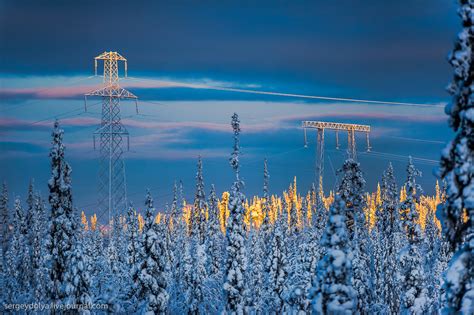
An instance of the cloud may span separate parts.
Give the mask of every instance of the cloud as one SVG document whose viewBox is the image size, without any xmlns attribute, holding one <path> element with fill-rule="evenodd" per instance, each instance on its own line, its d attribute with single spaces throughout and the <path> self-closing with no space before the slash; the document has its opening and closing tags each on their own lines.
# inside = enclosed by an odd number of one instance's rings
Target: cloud
<svg viewBox="0 0 474 315">
<path fill-rule="evenodd" d="M 100 83 L 94 84 L 74 83 L 74 77 L 43 77 L 5 78 L 1 78 L 5 87 L 0 88 L 0 98 L 7 100 L 12 99 L 65 99 L 77 97 L 82 97 L 86 94 L 102 88 L 104 84 Z M 120 84 L 122 88 L 152 89 L 187 88 L 200 89 L 205 88 L 210 86 L 224 89 L 241 88 L 258 88 L 262 85 L 256 84 L 252 84 L 213 80 L 208 78 L 194 79 L 185 79 L 179 82 L 170 78 L 141 78 L 129 77 L 121 80 Z M 38 82 L 42 79 L 48 83 L 48 85 L 38 85 Z M 76 81 L 96 78 L 101 77 L 84 77 Z M 75 84 L 72 86 L 64 86 L 64 84 Z M 23 87 L 28 85 L 31 87 Z"/>
</svg>

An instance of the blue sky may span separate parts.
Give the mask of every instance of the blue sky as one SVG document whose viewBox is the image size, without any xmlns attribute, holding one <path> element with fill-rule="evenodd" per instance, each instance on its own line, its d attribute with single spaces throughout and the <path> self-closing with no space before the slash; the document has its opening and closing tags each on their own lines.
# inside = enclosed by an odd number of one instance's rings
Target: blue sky
<svg viewBox="0 0 474 315">
<path fill-rule="evenodd" d="M 188 198 L 193 195 L 196 157 L 203 155 L 206 187 L 215 182 L 219 193 L 229 188 L 232 180 L 232 172 L 227 162 L 232 144 L 230 117 L 234 111 L 240 113 L 242 124 L 242 170 L 248 196 L 261 192 L 263 157 L 268 157 L 271 176 L 271 192 L 280 193 L 297 176 L 300 188 L 307 189 L 314 177 L 315 134 L 311 133 L 309 149 L 303 149 L 303 133 L 299 125 L 305 119 L 370 124 L 373 130 L 371 140 L 375 154 L 360 154 L 359 159 L 366 176 L 369 190 L 373 190 L 389 160 L 394 163 L 399 181 L 403 181 L 407 155 L 427 159 L 416 161 L 424 174 L 421 182 L 427 192 L 432 192 L 435 180 L 432 174 L 441 149 L 451 136 L 442 107 L 450 99 L 444 88 L 451 78 L 451 70 L 446 60 L 459 26 L 454 1 L 281 1 L 277 2 L 189 1 L 76 1 L 0 1 L 0 164 L 0 180 L 6 180 L 13 194 L 24 195 L 30 177 L 34 177 L 43 195 L 47 194 L 49 134 L 55 116 L 61 119 L 66 134 L 67 156 L 73 167 L 75 203 L 92 213 L 96 195 L 97 157 L 92 145 L 92 134 L 100 120 L 100 100 L 90 100 L 90 110 L 84 114 L 82 94 L 101 85 L 100 78 L 93 78 L 93 57 L 106 50 L 117 50 L 129 60 L 129 77 L 121 83 L 139 97 L 140 115 L 135 115 L 133 103 L 123 102 L 122 109 L 124 122 L 131 135 L 131 151 L 126 154 L 127 176 L 130 198 L 140 205 L 146 188 L 151 188 L 160 207 L 170 200 L 173 180 L 183 180 Z M 430 104 L 434 107 L 383 105 L 321 101 L 190 88 L 165 81 L 280 92 Z M 326 139 L 325 190 L 334 188 L 334 169 L 340 168 L 345 152 L 335 150 L 334 134 L 328 132 Z M 364 151 L 364 136 L 358 139 L 359 151 Z M 135 78 L 157 79 L 161 82 L 141 80 Z"/>
</svg>

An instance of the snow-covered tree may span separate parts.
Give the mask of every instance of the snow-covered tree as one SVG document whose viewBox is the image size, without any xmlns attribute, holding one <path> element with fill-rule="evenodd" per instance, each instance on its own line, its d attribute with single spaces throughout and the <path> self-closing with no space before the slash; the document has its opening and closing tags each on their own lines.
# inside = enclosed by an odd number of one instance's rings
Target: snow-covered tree
<svg viewBox="0 0 474 315">
<path fill-rule="evenodd" d="M 456 251 L 451 261 L 445 277 L 444 288 L 446 300 L 444 311 L 448 313 L 460 312 L 466 314 L 474 314 L 474 165 L 474 108 L 473 95 L 474 61 L 473 57 L 474 43 L 474 2 L 470 0 L 459 0 L 459 8 L 458 13 L 462 20 L 462 30 L 459 34 L 453 51 L 449 57 L 449 61 L 454 71 L 454 78 L 448 88 L 453 100 L 446 106 L 445 111 L 449 118 L 449 125 L 456 132 L 453 139 L 442 152 L 440 176 L 447 181 L 446 202 L 439 206 L 437 214 L 443 226 L 443 232 L 452 246 Z"/>
<path fill-rule="evenodd" d="M 146 205 L 145 224 L 143 228 L 141 244 L 142 248 L 143 258 L 140 263 L 138 274 L 138 298 L 144 302 L 143 309 L 147 314 L 162 314 L 166 313 L 168 306 L 168 302 L 169 296 L 167 290 L 166 267 L 166 259 L 164 233 L 164 224 L 155 224 L 155 209 L 153 205 L 153 200 L 149 191 L 148 191 L 145 204 Z"/>
<path fill-rule="evenodd" d="M 270 249 L 266 268 L 268 276 L 266 294 L 267 292 L 267 307 L 272 312 L 279 313 L 283 312 L 283 309 L 285 301 L 285 296 L 288 292 L 287 285 L 287 281 L 289 273 L 289 265 L 287 249 L 285 241 L 286 233 L 284 221 L 288 220 L 285 215 L 277 219 L 271 238 Z"/>
<path fill-rule="evenodd" d="M 377 219 L 375 228 L 376 236 L 374 245 L 375 291 L 375 296 L 378 304 L 387 306 L 391 313 L 397 313 L 399 310 L 399 299 L 400 295 L 397 277 L 393 276 L 397 273 L 398 259 L 398 254 L 401 248 L 402 234 L 400 227 L 400 221 L 398 209 L 398 189 L 394 175 L 394 171 L 391 162 L 388 167 L 383 173 L 381 189 L 381 205 L 377 206 L 376 215 Z"/>
<path fill-rule="evenodd" d="M 1 244 L 3 253 L 6 253 L 8 245 L 9 239 L 9 226 L 10 222 L 9 218 L 8 199 L 8 191 L 6 182 L 3 182 L 2 187 L 2 191 L 0 197 L 0 230 Z"/>
<path fill-rule="evenodd" d="M 195 314 L 206 313 L 205 303 L 208 302 L 205 300 L 207 287 L 206 283 L 207 277 L 207 255 L 205 247 L 205 244 L 200 244 L 198 239 L 191 239 L 192 261 L 191 277 L 191 281 L 189 289 L 189 303 L 187 306 L 188 314 Z"/>
<path fill-rule="evenodd" d="M 73 305 L 77 304 L 86 306 L 90 306 L 93 302 L 93 298 L 91 295 L 91 282 L 90 275 L 88 271 L 88 258 L 84 253 L 83 245 L 80 239 L 80 233 L 79 217 L 76 210 L 74 216 L 72 223 L 72 227 L 74 231 L 71 250 L 68 258 L 68 264 L 66 270 L 65 277 L 67 280 L 64 290 L 66 295 L 64 303 L 69 305 Z M 82 312 L 84 314 L 91 314 L 87 309 Z"/>
<path fill-rule="evenodd" d="M 49 196 L 49 201 L 51 208 L 51 219 L 49 237 L 48 251 L 51 258 L 50 277 L 50 282 L 48 285 L 48 296 L 54 302 L 59 303 L 66 302 L 66 298 L 72 294 L 72 292 L 67 292 L 66 288 L 70 279 L 67 278 L 67 272 L 70 265 L 70 258 L 72 255 L 74 236 L 74 218 L 72 202 L 71 183 L 71 168 L 64 158 L 63 131 L 59 126 L 58 121 L 55 121 L 52 136 L 52 147 L 50 153 L 51 160 L 52 174 L 48 184 L 50 193 Z"/>
<path fill-rule="evenodd" d="M 360 168 L 360 164 L 352 159 L 347 159 L 344 163 L 342 168 L 337 172 L 342 173 L 342 179 L 340 184 L 338 187 L 338 192 L 342 199 L 346 204 L 346 209 L 345 213 L 346 217 L 346 223 L 348 230 L 350 240 L 353 239 L 356 227 L 356 216 L 364 216 L 363 209 L 365 205 L 365 179 L 364 179 Z"/>
<path fill-rule="evenodd" d="M 234 170 L 236 178 L 232 186 L 229 198 L 229 216 L 226 229 L 227 253 L 224 289 L 225 295 L 225 311 L 230 314 L 243 314 L 245 307 L 246 285 L 244 279 L 247 263 L 246 259 L 245 230 L 243 219 L 245 211 L 243 205 L 246 198 L 242 192 L 244 184 L 240 178 L 239 165 L 239 155 L 240 151 L 239 136 L 241 130 L 238 116 L 235 112 L 232 117 L 231 125 L 234 133 L 234 142 L 233 151 L 230 160 L 230 165 Z"/>
<path fill-rule="evenodd" d="M 32 241 L 31 248 L 31 255 L 33 274 L 33 279 L 32 284 L 34 288 L 34 300 L 39 301 L 43 298 L 46 290 L 45 281 L 46 283 L 47 269 L 46 262 L 44 257 L 45 247 L 45 239 L 47 231 L 45 208 L 43 201 L 39 195 L 36 195 L 35 198 L 33 210 L 33 225 L 31 228 Z"/>
<path fill-rule="evenodd" d="M 352 285 L 352 260 L 353 258 L 346 221 L 346 209 L 345 202 L 337 195 L 335 200 L 330 209 L 327 225 L 320 244 L 326 248 L 326 253 L 319 263 L 310 296 L 312 303 L 313 312 L 317 314 L 352 314 L 356 312 L 357 308 L 357 294 Z"/>
<path fill-rule="evenodd" d="M 17 303 L 29 298 L 27 294 L 29 290 L 28 281 L 29 280 L 28 275 L 31 274 L 31 270 L 29 248 L 27 241 L 27 236 L 25 233 L 26 220 L 24 210 L 18 197 L 14 204 L 13 230 L 10 244 L 6 256 L 7 283 L 8 299 L 11 302 L 17 302 Z"/>
<path fill-rule="evenodd" d="M 371 245 L 368 230 L 368 224 L 366 223 L 364 210 L 365 204 L 365 179 L 360 168 L 360 164 L 352 159 L 347 159 L 340 170 L 343 174 L 341 182 L 338 188 L 338 192 L 341 198 L 346 204 L 345 212 L 348 231 L 352 246 L 353 262 L 352 266 L 353 270 L 353 286 L 357 293 L 358 310 L 362 312 L 368 312 L 373 302 L 371 263 Z"/>
<path fill-rule="evenodd" d="M 264 159 L 264 163 L 263 186 L 263 191 L 262 202 L 261 206 L 264 217 L 263 222 L 261 228 L 261 237 L 265 238 L 265 241 L 268 241 L 270 236 L 271 231 L 270 212 L 271 211 L 270 206 L 269 183 L 270 176 L 268 169 L 267 159 Z"/>
<path fill-rule="evenodd" d="M 316 219 L 313 221 L 321 236 L 324 230 L 327 218 L 327 211 L 324 205 L 323 198 L 323 191 L 322 182 L 320 179 L 318 190 L 313 182 L 311 190 L 312 206 L 312 216 Z"/>
<path fill-rule="evenodd" d="M 129 270 L 130 274 L 133 274 L 133 270 L 138 267 L 137 266 L 140 260 L 141 256 L 140 249 L 141 251 L 140 240 L 140 236 L 138 226 L 138 219 L 136 211 L 130 204 L 127 214 L 126 225 L 127 223 L 126 236 L 128 245 L 127 246 L 127 254 Z"/>
<path fill-rule="evenodd" d="M 108 242 L 104 249 L 104 253 L 100 259 L 101 263 L 101 272 L 98 276 L 100 280 L 101 287 L 97 302 L 108 305 L 109 312 L 123 312 L 127 309 L 129 304 L 134 300 L 133 292 L 130 291 L 131 281 L 129 265 L 128 265 L 127 248 L 121 217 L 116 216 L 112 218 L 109 224 L 107 239 Z"/>
<path fill-rule="evenodd" d="M 262 230 L 258 230 L 255 228 L 251 228 L 249 236 L 249 247 L 247 252 L 250 257 L 247 270 L 247 277 L 249 285 L 248 296 L 248 305 L 257 313 L 262 313 L 265 309 L 264 301 L 265 283 L 265 262 L 266 258 L 265 251 L 265 239 Z"/>
<path fill-rule="evenodd" d="M 416 177 L 421 176 L 421 172 L 416 169 L 410 156 L 407 168 L 407 180 L 405 185 L 407 193 L 406 199 L 400 204 L 400 210 L 403 226 L 408 242 L 402 250 L 399 255 L 400 272 L 399 273 L 401 292 L 400 312 L 404 314 L 422 314 L 428 311 L 429 303 L 428 291 L 426 287 L 426 280 L 423 260 L 420 250 L 422 239 L 421 227 L 418 223 L 418 212 L 416 209 L 416 203 L 418 200 L 418 196 L 421 192 L 421 188 L 416 182 Z"/>
<path fill-rule="evenodd" d="M 433 306 L 432 308 L 436 310 L 443 309 L 447 306 L 446 294 L 445 277 L 449 262 L 452 256 L 451 246 L 444 236 L 438 239 L 438 243 L 436 256 L 436 260 L 432 269 L 431 273 L 433 273 L 433 279 L 435 282 L 433 285 Z"/>
<path fill-rule="evenodd" d="M 215 189 L 214 185 L 212 185 L 211 190 L 209 196 L 208 204 L 209 208 L 208 235 L 206 239 L 210 263 L 209 264 L 209 274 L 211 275 L 220 282 L 222 277 L 222 265 L 223 261 L 222 259 L 223 245 L 222 241 L 223 237 L 220 226 L 219 215 L 218 200 Z"/>
<path fill-rule="evenodd" d="M 47 247 L 48 251 L 50 268 L 49 273 L 48 296 L 52 302 L 62 304 L 89 304 L 91 301 L 88 268 L 81 242 L 79 240 L 79 217 L 73 208 L 71 186 L 71 168 L 64 158 L 64 154 L 65 148 L 62 141 L 63 137 L 63 130 L 60 129 L 58 121 L 56 120 L 52 134 L 52 147 L 50 152 L 52 172 L 52 175 L 48 183 L 50 193 L 49 198 L 51 209 L 50 227 Z"/>
<path fill-rule="evenodd" d="M 199 156 L 197 167 L 198 169 L 196 175 L 196 190 L 194 203 L 193 212 L 190 219 L 190 224 L 191 236 L 197 236 L 200 244 L 203 244 L 206 231 L 206 219 L 207 205 L 206 201 L 204 183 L 202 167 L 202 160 Z"/>
<path fill-rule="evenodd" d="M 171 204 L 171 210 L 169 220 L 169 226 L 173 228 L 177 224 L 178 216 L 178 207 L 179 209 L 178 202 L 178 187 L 175 180 L 173 187 L 173 200 Z"/>
<path fill-rule="evenodd" d="M 178 296 L 183 298 L 179 306 L 184 313 L 190 309 L 197 309 L 198 306 L 192 306 L 192 293 L 191 291 L 193 287 L 192 280 L 193 282 L 193 274 L 192 276 L 193 268 L 192 245 L 190 239 L 191 238 L 185 238 L 183 242 L 183 248 L 181 249 L 183 253 L 181 256 L 180 273 L 179 292 Z"/>
<path fill-rule="evenodd" d="M 35 180 L 31 179 L 29 184 L 27 197 L 26 204 L 27 202 L 27 207 L 25 210 L 25 233 L 27 234 L 28 242 L 28 246 L 32 246 L 33 239 L 33 235 L 30 232 L 33 225 L 34 219 L 34 209 L 36 197 L 35 194 L 34 185 L 34 181 Z"/>
</svg>

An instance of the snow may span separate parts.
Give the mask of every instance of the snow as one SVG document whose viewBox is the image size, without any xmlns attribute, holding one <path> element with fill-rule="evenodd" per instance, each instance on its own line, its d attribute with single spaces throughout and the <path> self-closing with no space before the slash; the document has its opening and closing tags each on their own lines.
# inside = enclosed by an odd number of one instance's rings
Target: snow
<svg viewBox="0 0 474 315">
<path fill-rule="evenodd" d="M 2 238 L 6 251 L 0 245 L 0 253 L 5 253 L 0 262 L 1 302 L 32 302 L 40 300 L 62 304 L 77 303 L 81 304 L 100 303 L 106 305 L 110 313 L 179 314 L 264 314 L 268 313 L 301 314 L 386 314 L 390 313 L 417 314 L 435 313 L 440 308 L 445 313 L 474 313 L 473 254 L 474 234 L 470 225 L 474 201 L 473 158 L 469 145 L 472 134 L 463 129 L 462 119 L 472 120 L 472 113 L 457 105 L 449 107 L 459 134 L 444 152 L 441 172 L 446 180 L 446 203 L 438 207 L 437 214 L 443 225 L 443 237 L 438 232 L 432 208 L 428 214 L 424 232 L 420 227 L 417 207 L 421 188 L 416 181 L 419 174 L 410 158 L 407 169 L 406 198 L 400 202 L 392 165 L 384 173 L 375 215 L 375 226 L 370 226 L 365 217 L 366 201 L 365 182 L 360 164 L 349 158 L 342 167 L 340 184 L 328 212 L 323 203 L 322 187 L 317 192 L 315 186 L 304 196 L 296 195 L 296 181 L 282 199 L 269 195 L 268 161 L 264 160 L 260 229 L 252 215 L 248 225 L 245 203 L 244 182 L 240 176 L 240 122 L 237 113 L 232 116 L 233 148 L 229 162 L 235 174 L 235 179 L 227 196 L 229 216 L 225 223 L 225 201 L 220 201 L 213 184 L 206 199 L 202 159 L 198 159 L 193 203 L 191 208 L 184 200 L 183 184 L 174 184 L 170 211 L 163 214 L 160 224 L 155 222 L 156 211 L 150 191 L 146 194 L 143 231 L 138 228 L 138 210 L 130 205 L 126 218 L 118 217 L 105 229 L 98 228 L 85 230 L 73 205 L 71 177 L 72 169 L 66 161 L 62 130 L 56 121 L 52 134 L 51 163 L 51 177 L 49 181 L 49 212 L 31 183 L 25 209 L 19 198 L 14 199 L 13 218 L 8 218 L 8 196 L 5 184 L 0 199 L 0 216 L 2 227 Z M 464 68 L 466 53 L 455 54 L 457 64 Z M 5 229 L 10 221 L 13 226 L 13 230 Z M 306 220 L 301 213 L 311 215 Z M 467 214 L 467 221 L 459 219 Z"/>
</svg>

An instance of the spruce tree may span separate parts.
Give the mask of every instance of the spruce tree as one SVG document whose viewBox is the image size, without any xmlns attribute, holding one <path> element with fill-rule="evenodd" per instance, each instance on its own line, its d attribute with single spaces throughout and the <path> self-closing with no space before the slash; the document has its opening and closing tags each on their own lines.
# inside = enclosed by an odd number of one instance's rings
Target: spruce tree
<svg viewBox="0 0 474 315">
<path fill-rule="evenodd" d="M 87 304 L 91 301 L 88 269 L 87 264 L 81 242 L 79 240 L 79 217 L 73 207 L 72 201 L 71 180 L 71 175 L 72 169 L 65 160 L 64 156 L 65 148 L 63 144 L 63 130 L 60 129 L 58 121 L 56 120 L 52 134 L 52 147 L 50 153 L 51 160 L 52 174 L 48 184 L 50 193 L 49 198 L 51 209 L 50 227 L 47 248 L 50 259 L 49 263 L 50 267 L 49 273 L 48 296 L 52 302 L 60 304 Z"/>
<path fill-rule="evenodd" d="M 25 214 L 19 198 L 15 198 L 12 237 L 6 256 L 6 261 L 8 301 L 18 303 L 29 298 L 27 295 L 27 291 L 29 291 L 27 275 L 31 273 L 31 267 L 29 257 L 29 248 L 27 242 L 27 237 L 24 233 L 26 224 Z"/>
<path fill-rule="evenodd" d="M 204 244 L 204 239 L 206 232 L 206 219 L 207 205 L 206 201 L 204 183 L 202 167 L 202 160 L 199 156 L 197 167 L 198 169 L 196 175 L 196 190 L 193 211 L 190 221 L 191 229 L 191 236 L 196 236 L 198 239 L 200 244 Z"/>
<path fill-rule="evenodd" d="M 383 173 L 381 189 L 381 203 L 377 208 L 376 213 L 377 219 L 375 229 L 377 237 L 375 239 L 374 249 L 375 285 L 375 297 L 379 305 L 385 305 L 391 313 L 397 313 L 399 310 L 399 299 L 400 295 L 398 281 L 397 277 L 393 276 L 397 273 L 398 259 L 398 254 L 401 248 L 402 232 L 400 229 L 400 221 L 398 209 L 398 189 L 394 175 L 394 171 L 391 162 Z"/>
<path fill-rule="evenodd" d="M 138 226 L 138 218 L 135 210 L 132 205 L 130 205 L 127 214 L 126 225 L 127 223 L 126 236 L 128 241 L 127 250 L 127 254 L 129 270 L 130 274 L 133 274 L 133 269 L 137 268 L 137 264 L 139 263 L 141 256 L 141 251 L 140 253 L 141 248 L 139 243 L 140 237 Z"/>
<path fill-rule="evenodd" d="M 357 293 L 358 310 L 362 312 L 368 312 L 373 301 L 371 265 L 372 248 L 368 231 L 368 225 L 365 219 L 364 207 L 366 206 L 365 193 L 365 182 L 359 163 L 352 159 L 347 159 L 339 172 L 343 174 L 341 182 L 337 191 L 346 205 L 346 223 L 348 230 L 348 235 L 351 242 L 354 263 L 352 264 L 353 270 L 353 286 Z"/>
<path fill-rule="evenodd" d="M 232 186 L 229 198 L 229 216 L 226 231 L 227 253 L 224 289 L 225 295 L 225 311 L 230 314 L 243 314 L 245 309 L 246 284 L 244 279 L 247 263 L 246 258 L 245 235 L 245 229 L 243 219 L 245 211 L 243 205 L 246 198 L 242 192 L 244 184 L 240 178 L 239 161 L 240 146 L 239 142 L 240 126 L 238 115 L 234 112 L 231 124 L 234 134 L 234 142 L 233 151 L 230 160 L 230 164 L 235 173 L 235 180 Z"/>
<path fill-rule="evenodd" d="M 73 237 L 71 251 L 68 258 L 68 264 L 65 277 L 67 280 L 65 287 L 66 298 L 65 298 L 64 303 L 70 305 L 81 305 L 85 307 L 83 314 L 90 314 L 88 307 L 93 303 L 93 298 L 91 295 L 91 281 L 88 266 L 89 262 L 84 250 L 82 242 L 80 238 L 81 230 L 80 232 L 79 217 L 77 211 L 75 211 L 72 223 L 72 227 L 74 232 Z"/>
<path fill-rule="evenodd" d="M 321 246 L 325 247 L 326 251 L 324 256 L 318 264 L 316 276 L 314 280 L 310 296 L 312 300 L 312 308 L 314 313 L 319 314 L 352 314 L 356 312 L 357 308 L 357 294 L 352 285 L 352 262 L 353 256 L 346 221 L 347 219 L 345 202 L 337 195 L 335 200 L 330 209 L 327 225 L 321 240 Z"/>
<path fill-rule="evenodd" d="M 162 314 L 166 313 L 168 306 L 168 302 L 169 296 L 167 290 L 166 267 L 166 256 L 164 242 L 164 224 L 155 224 L 155 209 L 153 205 L 153 200 L 148 190 L 145 205 L 146 205 L 145 224 L 143 228 L 141 244 L 142 248 L 143 258 L 140 263 L 138 275 L 138 298 L 144 302 L 142 306 L 145 313 L 154 314 Z"/>
<path fill-rule="evenodd" d="M 268 275 L 267 284 L 267 306 L 271 312 L 279 313 L 283 312 L 283 309 L 285 301 L 285 296 L 287 293 L 287 280 L 289 273 L 289 265 L 287 249 L 285 242 L 286 232 L 284 220 L 285 222 L 287 220 L 286 216 L 281 216 L 276 220 L 271 239 L 270 248 L 267 264 L 267 271 Z"/>
<path fill-rule="evenodd" d="M 264 217 L 261 228 L 261 235 L 268 243 L 271 231 L 270 213 L 271 209 L 270 206 L 269 183 L 270 176 L 268 170 L 267 159 L 264 159 L 264 163 L 263 186 L 263 191 L 262 202 L 261 206 Z"/>
<path fill-rule="evenodd" d="M 33 279 L 32 283 L 34 288 L 34 300 L 39 301 L 44 297 L 44 293 L 46 290 L 45 281 L 46 283 L 47 268 L 44 256 L 45 248 L 45 239 L 47 231 L 45 208 L 43 201 L 39 195 L 36 194 L 33 211 L 33 225 L 31 228 L 31 233 L 33 237 L 31 248 L 32 265 L 33 273 Z"/>
<path fill-rule="evenodd" d="M 10 236 L 10 232 L 9 228 L 10 222 L 8 204 L 8 191 L 6 182 L 3 182 L 2 187 L 2 191 L 0 197 L 0 233 L 1 241 L 0 245 L 2 248 L 3 253 L 6 253 Z"/>
<path fill-rule="evenodd" d="M 416 209 L 416 202 L 418 202 L 418 197 L 421 192 L 421 188 L 416 182 L 416 177 L 421 176 L 421 172 L 416 169 L 410 156 L 407 168 L 407 179 L 406 184 L 407 196 L 400 206 L 403 229 L 407 237 L 408 242 L 402 250 L 399 255 L 400 272 L 399 277 L 401 281 L 400 285 L 402 290 L 400 308 L 400 312 L 404 314 L 422 314 L 428 311 L 429 303 L 430 303 L 426 286 L 426 281 L 423 260 L 420 250 L 422 239 L 422 235 L 421 228 L 418 223 L 418 213 Z"/>
<path fill-rule="evenodd" d="M 64 301 L 71 292 L 64 291 L 68 283 L 67 272 L 72 254 L 74 236 L 72 199 L 70 174 L 71 168 L 64 158 L 63 131 L 59 126 L 58 121 L 55 121 L 52 136 L 52 147 L 50 152 L 52 173 L 51 177 L 48 183 L 50 193 L 49 196 L 49 201 L 51 208 L 51 223 L 50 228 L 48 250 L 51 257 L 50 278 L 50 282 L 48 286 L 48 295 L 51 300 L 56 303 L 66 302 Z"/>
<path fill-rule="evenodd" d="M 248 273 L 247 277 L 249 285 L 249 304 L 256 313 L 262 313 L 265 309 L 264 301 L 265 283 L 265 261 L 266 257 L 265 252 L 265 239 L 262 230 L 258 230 L 254 227 L 252 227 L 249 236 L 249 247 L 247 251 L 249 255 L 250 259 L 248 267 Z"/>
<path fill-rule="evenodd" d="M 221 231 L 219 216 L 218 200 L 215 189 L 214 185 L 211 185 L 211 190 L 209 196 L 208 204 L 209 208 L 208 235 L 206 239 L 208 243 L 207 246 L 210 263 L 209 266 L 209 274 L 211 275 L 220 282 L 222 277 L 222 244 L 223 235 Z"/>
<path fill-rule="evenodd" d="M 454 49 L 449 56 L 449 62 L 453 68 L 454 78 L 448 88 L 453 100 L 446 106 L 445 111 L 449 118 L 449 124 L 455 133 L 453 139 L 442 152 L 440 176 L 447 182 L 446 197 L 446 202 L 439 206 L 437 213 L 443 227 L 443 231 L 455 252 L 451 261 L 445 277 L 444 288 L 446 300 L 444 312 L 449 313 L 461 312 L 467 314 L 474 314 L 474 172 L 474 119 L 473 92 L 474 64 L 473 60 L 474 40 L 474 2 L 470 0 L 459 0 L 459 8 L 458 13 L 462 21 L 462 29 L 458 36 Z"/>
</svg>

